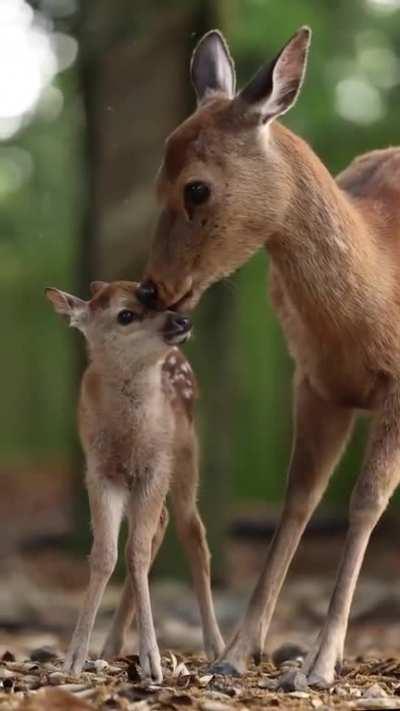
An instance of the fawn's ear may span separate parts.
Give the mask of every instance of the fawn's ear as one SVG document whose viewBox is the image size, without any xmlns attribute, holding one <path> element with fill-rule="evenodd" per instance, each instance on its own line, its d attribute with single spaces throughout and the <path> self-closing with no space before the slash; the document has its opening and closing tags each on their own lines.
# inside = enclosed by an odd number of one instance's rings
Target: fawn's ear
<svg viewBox="0 0 400 711">
<path fill-rule="evenodd" d="M 259 115 L 260 122 L 264 124 L 287 112 L 295 103 L 299 95 L 303 83 L 311 37 L 311 29 L 305 26 L 300 28 L 292 37 L 272 62 L 261 67 L 253 78 L 238 95 L 238 100 L 247 104 L 248 110 Z"/>
<path fill-rule="evenodd" d="M 236 79 L 234 65 L 226 40 L 218 30 L 212 30 L 202 37 L 193 52 L 190 67 L 190 72 L 191 78 L 197 97 L 199 103 L 215 92 L 222 93 L 231 99 L 234 96 Z"/>
<path fill-rule="evenodd" d="M 82 328 L 88 316 L 88 304 L 83 300 L 70 294 L 51 287 L 45 289 L 45 294 L 47 298 L 53 305 L 55 311 L 69 319 L 70 325 L 78 328 Z"/>
<path fill-rule="evenodd" d="M 92 281 L 90 284 L 90 289 L 91 293 L 93 296 L 102 289 L 109 285 L 108 284 L 108 283 L 104 281 L 98 281 Z"/>
</svg>

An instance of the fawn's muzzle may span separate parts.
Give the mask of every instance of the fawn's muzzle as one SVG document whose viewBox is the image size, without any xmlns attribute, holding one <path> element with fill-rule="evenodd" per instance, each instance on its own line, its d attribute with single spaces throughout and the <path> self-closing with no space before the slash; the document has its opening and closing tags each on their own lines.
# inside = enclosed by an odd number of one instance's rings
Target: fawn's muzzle
<svg viewBox="0 0 400 711">
<path fill-rule="evenodd" d="M 192 323 L 190 318 L 174 313 L 168 315 L 163 331 L 165 339 L 168 344 L 177 344 L 185 342 L 189 338 L 192 327 Z"/>
</svg>

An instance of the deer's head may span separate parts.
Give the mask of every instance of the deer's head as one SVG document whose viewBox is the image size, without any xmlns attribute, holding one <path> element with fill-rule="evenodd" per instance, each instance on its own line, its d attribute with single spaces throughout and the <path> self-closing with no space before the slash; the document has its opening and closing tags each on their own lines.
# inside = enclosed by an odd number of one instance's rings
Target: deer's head
<svg viewBox="0 0 400 711">
<path fill-rule="evenodd" d="M 202 38 L 194 51 L 191 64 L 191 77 L 198 100 L 198 109 L 169 136 L 157 181 L 157 191 L 162 207 L 144 280 L 137 291 L 141 302 L 156 308 L 193 308 L 206 288 L 212 283 L 231 273 L 242 264 L 281 226 L 288 200 L 290 177 L 274 136 L 273 121 L 292 107 L 298 96 L 302 85 L 310 40 L 310 30 L 304 26 L 295 34 L 272 62 L 262 67 L 245 88 L 236 95 L 234 66 L 224 37 L 217 31 L 211 31 Z"/>
</svg>

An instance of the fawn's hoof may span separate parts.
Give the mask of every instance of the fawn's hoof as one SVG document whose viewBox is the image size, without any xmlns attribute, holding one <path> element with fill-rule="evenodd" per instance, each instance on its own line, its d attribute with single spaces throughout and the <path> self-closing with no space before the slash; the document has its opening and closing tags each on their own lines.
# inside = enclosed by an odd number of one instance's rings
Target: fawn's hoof
<svg viewBox="0 0 400 711">
<path fill-rule="evenodd" d="M 241 675 L 239 671 L 229 662 L 220 661 L 215 663 L 210 666 L 209 670 L 211 674 L 227 676 L 240 677 Z"/>
</svg>

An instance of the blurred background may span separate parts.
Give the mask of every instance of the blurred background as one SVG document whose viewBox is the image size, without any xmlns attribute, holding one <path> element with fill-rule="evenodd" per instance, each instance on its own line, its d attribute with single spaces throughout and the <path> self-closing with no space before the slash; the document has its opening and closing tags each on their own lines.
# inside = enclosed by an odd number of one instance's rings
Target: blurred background
<svg viewBox="0 0 400 711">
<path fill-rule="evenodd" d="M 0 353 L 0 559 L 0 625 L 7 640 L 21 630 L 68 631 L 75 613 L 65 613 L 67 588 L 75 605 L 85 581 L 89 533 L 86 498 L 82 489 L 82 458 L 76 437 L 75 412 L 79 375 L 84 362 L 83 342 L 57 319 L 43 297 L 44 286 L 52 285 L 87 296 L 90 279 L 139 278 L 149 249 L 155 214 L 153 184 L 167 134 L 195 107 L 188 75 L 190 53 L 201 34 L 216 25 L 224 31 L 236 61 L 239 83 L 246 82 L 261 62 L 272 57 L 299 25 L 310 24 L 314 34 L 305 88 L 296 107 L 284 121 L 309 142 L 334 174 L 344 168 L 356 154 L 400 142 L 400 0 L 341 0 L 277 2 L 273 0 L 103 0 L 0 0 L 0 307 L 2 334 Z M 202 447 L 201 505 L 208 526 L 219 608 L 227 628 L 236 620 L 261 563 L 279 511 L 290 450 L 291 424 L 291 363 L 267 295 L 266 254 L 260 253 L 235 276 L 208 291 L 195 315 L 196 337 L 187 350 L 200 379 L 199 423 Z M 289 621 L 301 610 L 305 632 L 319 621 L 340 551 L 351 484 L 359 465 L 366 426 L 361 423 L 322 507 L 309 528 L 278 616 L 276 635 L 286 636 L 278 620 Z M 366 598 L 359 602 L 363 611 L 378 600 L 378 625 L 400 607 L 392 582 L 400 571 L 400 560 L 393 542 L 398 534 L 395 501 L 374 539 L 365 569 Z M 177 596 L 184 567 L 172 533 L 156 567 L 160 599 L 187 611 L 186 626 L 178 633 L 187 640 L 196 638 L 197 620 L 189 594 Z M 392 639 L 400 630 L 391 626 Z"/>
</svg>

